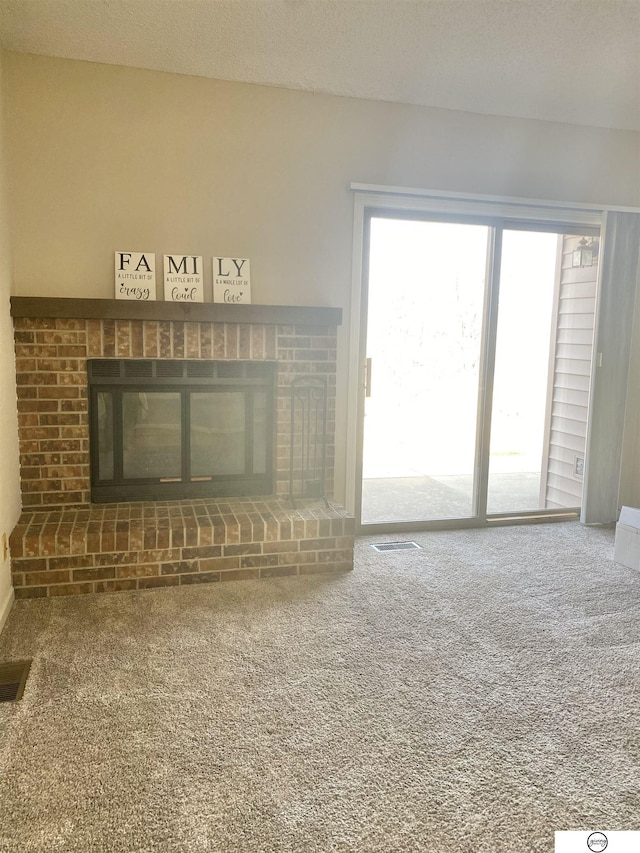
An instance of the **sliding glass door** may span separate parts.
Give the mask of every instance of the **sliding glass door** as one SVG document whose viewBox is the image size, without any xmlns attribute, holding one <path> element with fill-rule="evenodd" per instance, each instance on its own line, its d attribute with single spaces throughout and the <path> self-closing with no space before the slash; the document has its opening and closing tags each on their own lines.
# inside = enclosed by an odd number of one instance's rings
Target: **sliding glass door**
<svg viewBox="0 0 640 853">
<path fill-rule="evenodd" d="M 504 229 L 502 237 L 496 353 L 494 372 L 487 510 L 488 514 L 577 509 L 581 505 L 595 313 L 598 245 L 594 235 Z"/>
<path fill-rule="evenodd" d="M 369 391 L 365 403 L 362 502 L 362 523 L 399 522 L 473 516 L 474 502 L 477 414 L 489 228 L 483 225 L 376 218 L 371 223 L 367 341 Z"/>
<path fill-rule="evenodd" d="M 361 526 L 461 523 L 485 523 L 486 519 L 574 511 L 580 506 L 585 449 L 598 250 L 597 231 L 530 225 L 514 227 L 502 221 L 442 220 L 383 214 L 369 217 L 365 258 L 366 306 L 366 388 L 361 439 L 360 516 Z"/>
</svg>

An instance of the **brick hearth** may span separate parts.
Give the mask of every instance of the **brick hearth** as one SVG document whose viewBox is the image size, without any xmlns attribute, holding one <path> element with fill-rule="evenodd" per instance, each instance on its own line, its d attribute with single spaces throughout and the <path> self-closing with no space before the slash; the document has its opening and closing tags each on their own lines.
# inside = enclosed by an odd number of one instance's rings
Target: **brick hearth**
<svg viewBox="0 0 640 853">
<path fill-rule="evenodd" d="M 216 581 L 266 578 L 350 570 L 353 566 L 353 519 L 340 509 L 309 502 L 294 509 L 288 501 L 244 498 L 224 501 L 177 501 L 158 503 L 135 503 L 63 508 L 25 513 L 11 536 L 12 565 L 15 593 L 18 598 L 51 596 L 138 589 Z"/>
<path fill-rule="evenodd" d="M 23 514 L 10 539 L 16 598 L 134 589 L 230 579 L 269 577 L 353 568 L 353 520 L 341 508 L 306 502 L 294 510 L 288 501 L 290 442 L 290 384 L 296 376 L 326 376 L 328 391 L 327 496 L 333 493 L 336 359 L 336 326 L 340 321 L 339 312 L 329 309 L 246 306 L 247 311 L 231 306 L 120 303 L 104 300 L 14 298 L 11 305 L 14 319 Z M 276 364 L 274 495 L 258 498 L 91 505 L 90 496 L 87 358 L 226 359 L 273 360 Z"/>
</svg>

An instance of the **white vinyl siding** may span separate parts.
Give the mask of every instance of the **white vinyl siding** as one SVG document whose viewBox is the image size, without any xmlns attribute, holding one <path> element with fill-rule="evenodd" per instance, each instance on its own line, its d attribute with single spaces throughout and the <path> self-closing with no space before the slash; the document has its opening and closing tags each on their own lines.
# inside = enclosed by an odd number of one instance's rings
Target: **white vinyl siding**
<svg viewBox="0 0 640 853">
<path fill-rule="evenodd" d="M 580 240 L 579 236 L 565 235 L 559 238 L 559 280 L 557 286 L 557 321 L 554 338 L 550 376 L 552 383 L 549 406 L 546 470 L 543 474 L 543 507 L 558 508 L 581 505 L 583 478 L 575 473 L 576 456 L 585 459 L 589 393 L 596 299 L 597 263 L 589 267 L 573 268 L 572 255 Z"/>
</svg>

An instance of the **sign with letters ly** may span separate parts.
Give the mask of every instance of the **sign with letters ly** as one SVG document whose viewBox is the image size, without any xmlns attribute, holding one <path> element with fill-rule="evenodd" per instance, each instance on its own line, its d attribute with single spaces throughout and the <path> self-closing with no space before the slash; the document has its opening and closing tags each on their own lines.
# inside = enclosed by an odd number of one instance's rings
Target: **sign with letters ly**
<svg viewBox="0 0 640 853">
<path fill-rule="evenodd" d="M 182 302 L 204 302 L 203 275 L 203 258 L 199 256 L 177 255 L 164 255 L 164 295 L 165 301 Z"/>
<path fill-rule="evenodd" d="M 155 253 L 115 252 L 115 298 L 125 300 L 152 301 L 156 300 L 155 267 Z"/>
<path fill-rule="evenodd" d="M 238 304 L 251 304 L 250 267 L 250 260 L 245 258 L 231 258 L 213 257 L 213 301 L 217 303 Z"/>
</svg>

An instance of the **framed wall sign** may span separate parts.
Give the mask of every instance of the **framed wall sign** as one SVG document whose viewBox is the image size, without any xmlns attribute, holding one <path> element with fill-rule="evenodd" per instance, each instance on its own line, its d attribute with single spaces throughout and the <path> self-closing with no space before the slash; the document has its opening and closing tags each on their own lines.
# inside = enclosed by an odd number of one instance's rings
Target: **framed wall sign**
<svg viewBox="0 0 640 853">
<path fill-rule="evenodd" d="M 242 258 L 213 257 L 213 302 L 232 304 L 251 304 L 250 266 L 250 259 Z"/>
<path fill-rule="evenodd" d="M 182 302 L 204 302 L 203 275 L 203 258 L 199 256 L 177 255 L 164 255 L 164 295 L 165 301 Z"/>
<path fill-rule="evenodd" d="M 155 253 L 115 252 L 115 298 L 125 300 L 152 301 L 156 300 L 155 265 Z"/>
</svg>

